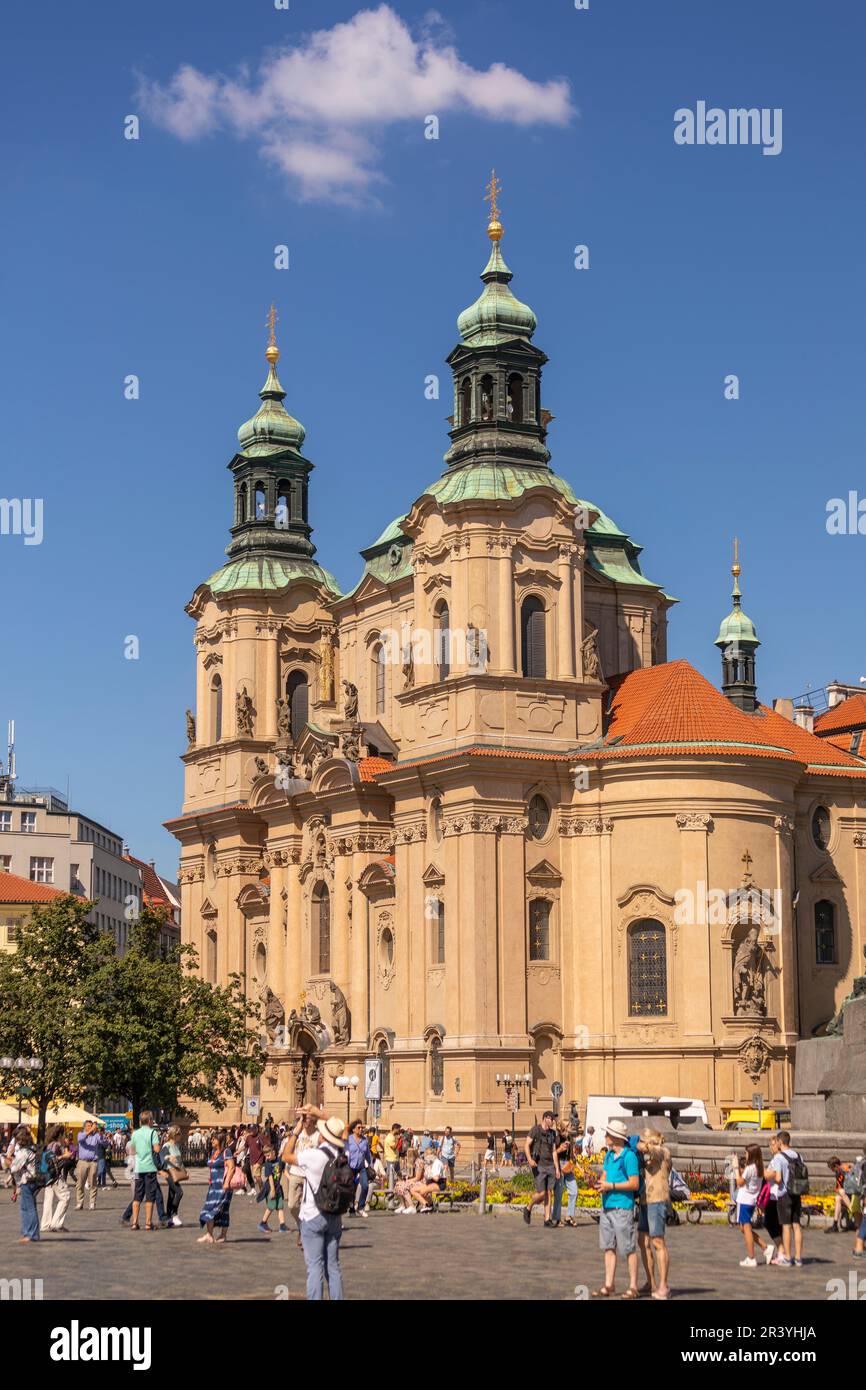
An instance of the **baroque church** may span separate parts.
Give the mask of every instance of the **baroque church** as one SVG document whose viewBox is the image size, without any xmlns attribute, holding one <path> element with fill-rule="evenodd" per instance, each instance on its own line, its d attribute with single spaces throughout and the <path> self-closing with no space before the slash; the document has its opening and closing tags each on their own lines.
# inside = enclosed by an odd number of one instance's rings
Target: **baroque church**
<svg viewBox="0 0 866 1390">
<path fill-rule="evenodd" d="M 813 730 L 810 712 L 767 708 L 756 699 L 757 632 L 743 610 L 735 561 L 732 609 L 719 628 L 720 690 L 683 660 L 667 661 L 668 593 L 644 574 L 638 544 L 551 467 L 535 314 L 511 291 L 493 185 L 482 293 L 458 318 L 459 342 L 449 355 L 455 397 L 444 470 L 364 551 L 361 578 L 346 594 L 315 557 L 304 427 L 285 408 L 272 320 L 260 409 L 238 430 L 228 561 L 196 589 L 186 609 L 195 622 L 195 709 L 187 711 L 184 809 L 166 825 L 179 840 L 183 935 L 214 984 L 237 972 L 260 1013 L 267 1068 L 219 1118 L 230 1124 L 259 1110 L 281 1119 L 304 1100 L 345 1107 L 344 1079 L 371 1077 L 374 1100 L 349 1090 L 351 1108 L 369 1119 L 478 1135 L 506 1124 L 507 1091 L 527 1115 L 595 1093 L 702 1098 L 713 1124 L 760 1089 L 768 1107 L 790 1102 L 795 1044 L 831 1019 L 859 970 L 866 919 L 866 760 Z"/>
</svg>

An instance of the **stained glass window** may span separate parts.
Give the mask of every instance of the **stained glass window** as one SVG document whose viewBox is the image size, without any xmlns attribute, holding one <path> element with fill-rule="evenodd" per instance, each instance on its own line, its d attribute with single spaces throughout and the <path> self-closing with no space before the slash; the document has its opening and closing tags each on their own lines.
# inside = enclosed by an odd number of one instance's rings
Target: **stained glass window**
<svg viewBox="0 0 866 1390">
<path fill-rule="evenodd" d="M 431 1091 L 433 1095 L 441 1096 L 444 1091 L 444 1067 L 441 1049 L 441 1040 L 435 1037 L 430 1044 Z"/>
<path fill-rule="evenodd" d="M 629 929 L 629 1015 L 637 1017 L 665 1015 L 667 1011 L 667 983 L 665 930 L 661 923 L 650 919 L 635 922 Z"/>
<path fill-rule="evenodd" d="M 551 906 L 550 902 L 544 899 L 532 899 L 529 904 L 529 958 L 533 961 L 546 961 L 550 959 L 550 914 Z"/>
<path fill-rule="evenodd" d="M 833 903 L 823 900 L 816 903 L 814 910 L 816 949 L 816 963 L 820 965 L 836 963 L 836 947 L 835 914 Z"/>
</svg>

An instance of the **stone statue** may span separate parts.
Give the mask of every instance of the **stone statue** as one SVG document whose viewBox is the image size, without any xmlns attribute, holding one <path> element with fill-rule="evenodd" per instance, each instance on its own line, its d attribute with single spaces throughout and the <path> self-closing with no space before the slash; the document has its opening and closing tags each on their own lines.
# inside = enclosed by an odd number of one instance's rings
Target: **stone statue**
<svg viewBox="0 0 866 1390">
<path fill-rule="evenodd" d="M 189 747 L 194 747 L 196 742 L 196 722 L 191 710 L 187 708 L 186 713 L 186 730 Z"/>
<path fill-rule="evenodd" d="M 330 702 L 334 701 L 334 652 L 331 631 L 327 629 L 322 629 L 320 644 L 320 672 L 321 690 L 320 697 L 323 701 Z"/>
<path fill-rule="evenodd" d="M 360 730 L 356 728 L 341 735 L 341 748 L 342 756 L 347 760 L 354 763 L 358 763 L 360 756 Z"/>
<path fill-rule="evenodd" d="M 276 703 L 277 707 L 277 726 L 278 736 L 283 740 L 290 740 L 291 736 L 291 721 L 290 708 L 288 702 L 282 698 L 278 698 Z"/>
<path fill-rule="evenodd" d="M 597 680 L 600 676 L 600 665 L 597 642 L 598 629 L 594 628 L 583 640 L 581 648 L 582 652 L 584 677 Z"/>
<path fill-rule="evenodd" d="M 332 1012 L 332 1031 L 335 1044 L 341 1046 L 349 1043 L 350 1033 L 350 1017 L 347 1002 L 343 993 L 334 982 L 329 982 L 331 994 Z"/>
<path fill-rule="evenodd" d="M 254 705 L 245 685 L 242 691 L 236 696 L 236 720 L 238 734 L 252 736 L 254 729 Z"/>
<path fill-rule="evenodd" d="M 268 775 L 269 770 L 267 762 L 262 757 L 255 757 L 255 765 L 258 772 L 262 777 Z"/>
<path fill-rule="evenodd" d="M 471 619 L 467 625 L 466 636 L 467 663 L 470 668 L 485 671 L 487 666 L 488 651 L 486 633 L 476 627 Z"/>
<path fill-rule="evenodd" d="M 278 1033 L 283 1027 L 285 1020 L 285 1011 L 282 1003 L 272 989 L 264 982 L 259 989 L 259 1000 L 262 1007 L 262 1015 L 268 1039 L 271 1044 L 275 1042 Z"/>
<path fill-rule="evenodd" d="M 354 722 L 358 719 L 358 691 L 356 686 L 347 680 L 343 680 L 342 684 L 344 692 L 344 717 L 347 721 Z"/>
<path fill-rule="evenodd" d="M 481 418 L 485 421 L 490 421 L 493 417 L 492 395 L 490 391 L 484 390 L 481 397 Z"/>
<path fill-rule="evenodd" d="M 309 781 L 312 775 L 312 767 L 308 758 L 299 750 L 295 750 L 292 759 L 292 770 L 295 777 L 301 780 Z"/>
<path fill-rule="evenodd" d="M 403 690 L 406 691 L 413 689 L 415 676 L 414 665 L 414 653 L 411 639 L 405 645 L 403 651 L 402 673 L 403 679 Z"/>
<path fill-rule="evenodd" d="M 743 938 L 736 952 L 733 968 L 734 1011 L 736 1016 L 753 1015 L 766 1016 L 765 980 L 765 954 L 758 940 L 760 928 L 752 925 Z"/>
<path fill-rule="evenodd" d="M 317 743 L 314 748 L 311 764 L 311 772 L 313 776 L 320 765 L 330 754 L 330 747 L 321 743 Z"/>
<path fill-rule="evenodd" d="M 852 991 L 843 1002 L 838 1012 L 825 1028 L 825 1035 L 832 1036 L 843 1036 L 844 1013 L 846 1006 L 854 1000 L 861 997 L 866 996 L 866 974 L 854 978 Z M 863 952 L 866 954 L 866 947 Z"/>
</svg>

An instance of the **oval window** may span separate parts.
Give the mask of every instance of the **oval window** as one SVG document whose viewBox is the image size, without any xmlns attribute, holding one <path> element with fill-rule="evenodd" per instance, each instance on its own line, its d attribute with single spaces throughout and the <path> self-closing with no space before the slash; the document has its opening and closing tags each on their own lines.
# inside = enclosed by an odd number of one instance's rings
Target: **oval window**
<svg viewBox="0 0 866 1390">
<path fill-rule="evenodd" d="M 394 950 L 394 941 L 393 934 L 390 928 L 385 928 L 381 934 L 380 948 L 383 962 L 386 966 L 390 966 L 393 962 Z"/>
<path fill-rule="evenodd" d="M 549 827 L 551 816 L 550 808 L 544 798 L 540 795 L 534 795 L 529 803 L 528 814 L 529 830 L 532 837 L 539 840 L 544 838 Z"/>
<path fill-rule="evenodd" d="M 829 811 L 824 807 L 818 807 L 815 811 L 812 818 L 812 835 L 815 845 L 822 850 L 826 850 L 830 842 L 832 826 Z"/>
</svg>

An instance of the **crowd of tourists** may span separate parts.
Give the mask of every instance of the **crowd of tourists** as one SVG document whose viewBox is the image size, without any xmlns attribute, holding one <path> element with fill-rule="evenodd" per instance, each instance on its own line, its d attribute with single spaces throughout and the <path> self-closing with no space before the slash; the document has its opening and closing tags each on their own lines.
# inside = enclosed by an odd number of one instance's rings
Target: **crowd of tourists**
<svg viewBox="0 0 866 1390">
<path fill-rule="evenodd" d="M 120 1220 L 133 1231 L 182 1226 L 179 1210 L 190 1175 L 186 1163 L 199 1159 L 208 1163 L 208 1183 L 197 1215 L 202 1246 L 224 1247 L 229 1235 L 233 1199 L 244 1195 L 255 1202 L 261 1235 L 294 1233 L 306 1261 L 308 1299 L 321 1300 L 326 1283 L 332 1300 L 343 1298 L 339 1251 L 344 1218 L 367 1217 L 370 1190 L 387 1190 L 390 1209 L 398 1215 L 431 1212 L 436 1198 L 455 1178 L 461 1145 L 449 1125 L 438 1135 L 393 1124 L 382 1131 L 357 1119 L 348 1124 L 312 1105 L 298 1108 L 294 1121 L 193 1130 L 183 1143 L 179 1127 L 158 1125 L 146 1109 L 134 1131 L 109 1134 L 88 1119 L 77 1133 L 62 1124 L 49 1128 L 45 1144 L 36 1145 L 30 1128 L 22 1124 L 0 1138 L 3 1180 L 20 1207 L 21 1243 L 38 1241 L 43 1232 L 64 1233 L 73 1195 L 75 1210 L 95 1209 L 100 1186 L 118 1185 L 109 1161 L 112 1154 L 123 1161 L 130 1201 Z M 534 1190 L 522 1213 L 527 1226 L 539 1207 L 545 1228 L 576 1227 L 579 1165 L 589 1159 L 597 1172 L 599 1243 L 604 1256 L 604 1280 L 591 1297 L 614 1298 L 618 1261 L 624 1261 L 628 1279 L 622 1299 L 672 1297 L 666 1229 L 673 1217 L 672 1202 L 684 1194 L 662 1135 L 652 1127 L 631 1134 L 625 1121 L 612 1119 L 601 1134 L 546 1111 L 520 1144 L 510 1134 L 487 1133 L 482 1167 L 527 1168 L 532 1174 Z M 769 1155 L 753 1142 L 730 1157 L 728 1170 L 736 1220 L 746 1247 L 742 1268 L 770 1265 L 799 1268 L 803 1262 L 802 1196 L 808 1191 L 808 1169 L 785 1130 L 769 1140 Z M 861 1155 L 852 1164 L 835 1157 L 828 1162 L 835 1181 L 833 1233 L 860 1221 L 853 1256 L 863 1259 L 866 1242 L 866 1159 Z"/>
</svg>

